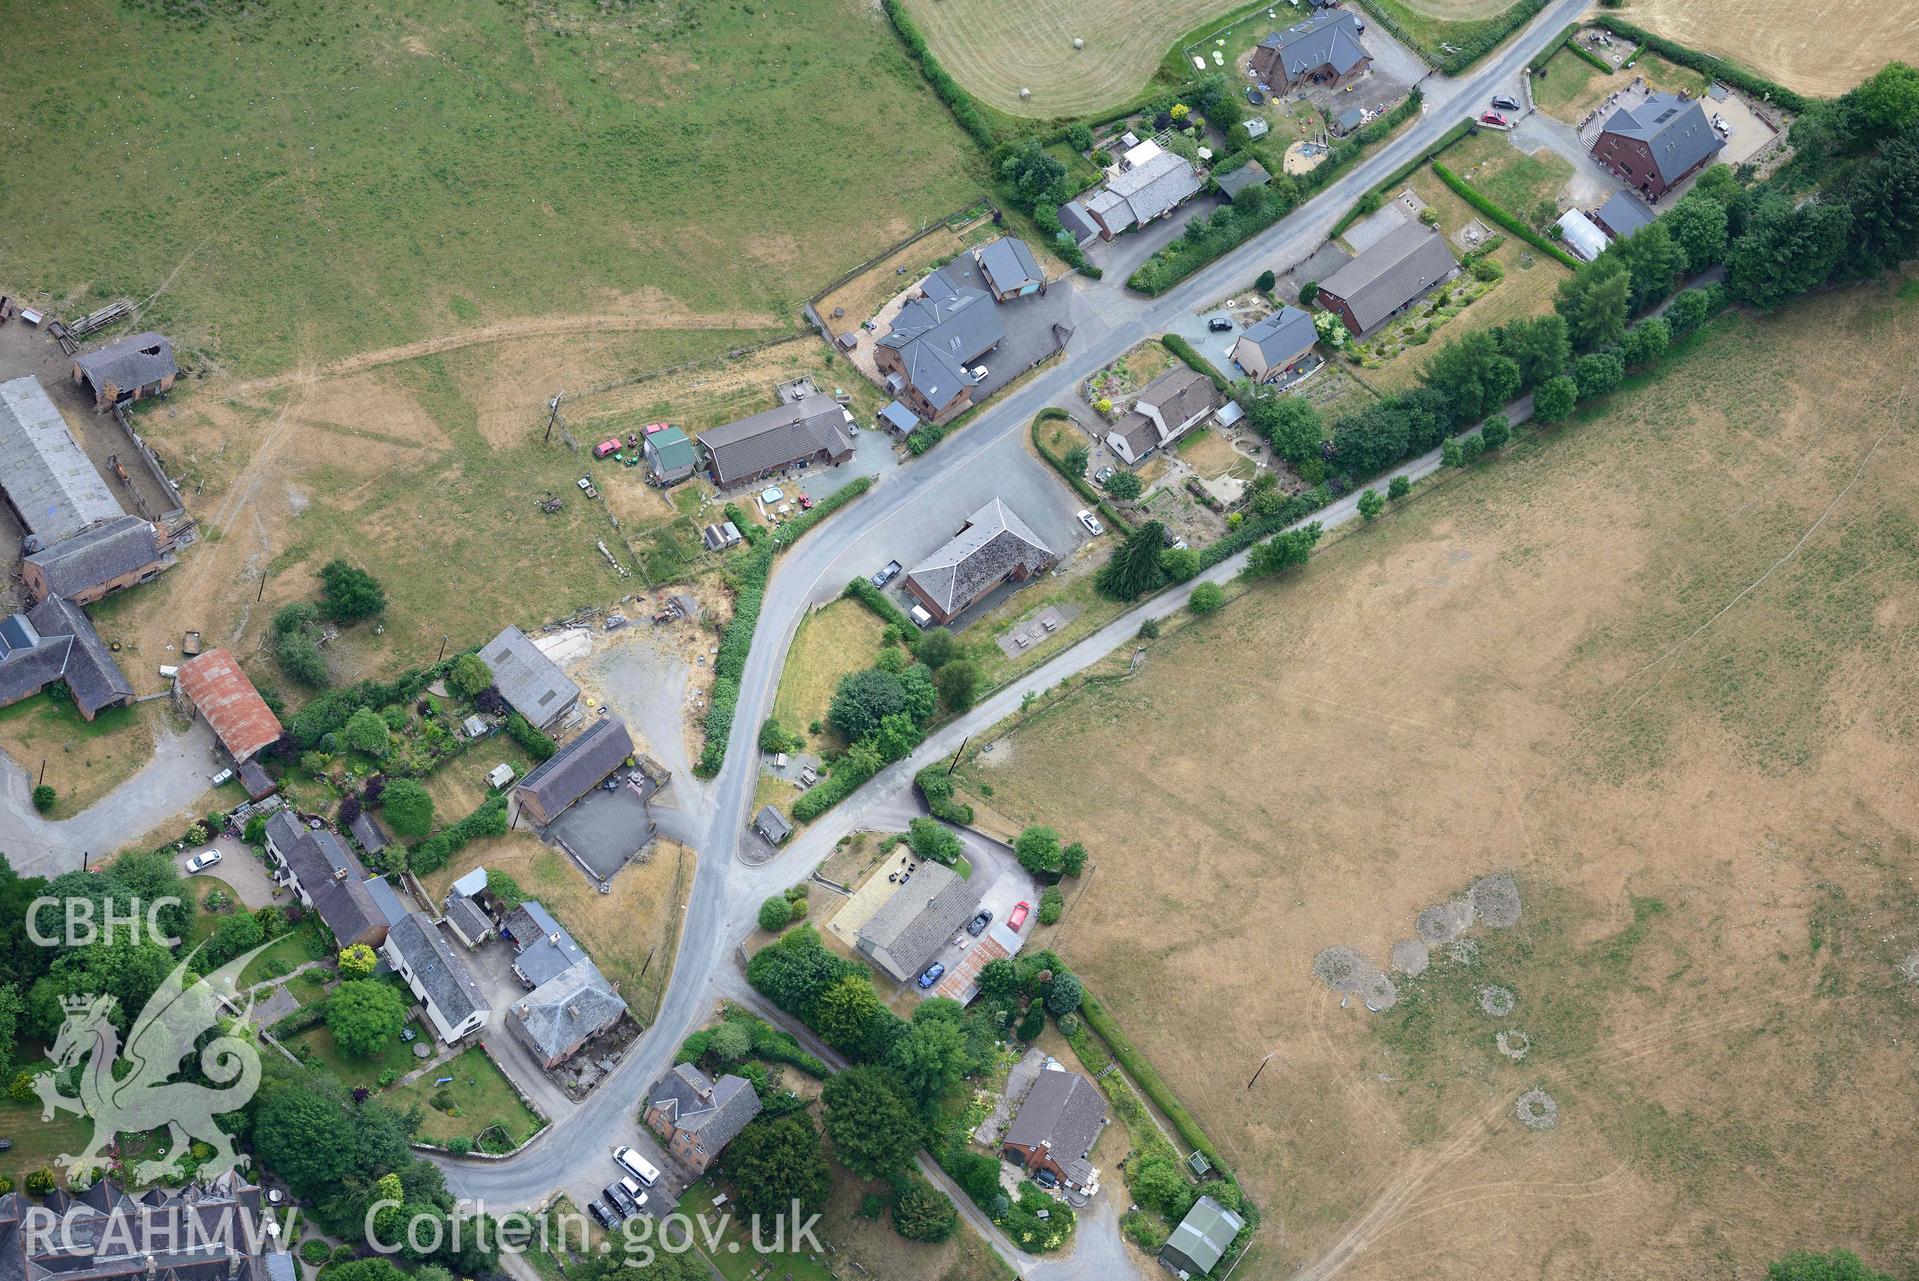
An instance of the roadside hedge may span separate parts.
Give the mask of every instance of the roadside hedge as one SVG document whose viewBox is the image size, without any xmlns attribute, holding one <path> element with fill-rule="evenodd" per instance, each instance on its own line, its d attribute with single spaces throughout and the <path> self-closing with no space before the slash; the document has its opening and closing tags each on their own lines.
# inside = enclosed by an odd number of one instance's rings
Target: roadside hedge
<svg viewBox="0 0 1919 1281">
<path fill-rule="evenodd" d="M 1459 121 L 1424 151 L 1401 166 L 1362 196 L 1333 227 L 1329 233 L 1329 238 L 1337 237 L 1358 218 L 1377 211 L 1389 189 L 1402 183 L 1418 169 L 1466 136 L 1475 129 L 1475 122 L 1469 117 Z"/>
<path fill-rule="evenodd" d="M 810 509 L 774 528 L 771 533 L 771 541 L 775 548 L 790 546 L 819 523 L 872 488 L 873 476 L 862 476 L 855 479 L 817 503 Z"/>
<path fill-rule="evenodd" d="M 1331 498 L 1320 486 L 1302 493 L 1289 496 L 1274 517 L 1248 519 L 1216 541 L 1199 550 L 1199 573 L 1212 568 L 1267 537 L 1280 532 L 1321 508 Z"/>
<path fill-rule="evenodd" d="M 796 799 L 791 810 L 793 819 L 800 823 L 812 821 L 849 796 L 872 777 L 878 771 L 864 769 L 856 762 L 856 754 L 848 752 L 832 766 L 832 773 Z"/>
<path fill-rule="evenodd" d="M 1080 1009 L 1086 1025 L 1094 1031 L 1136 1084 L 1172 1123 L 1189 1146 L 1204 1154 L 1221 1179 L 1230 1177 L 1230 1168 L 1184 1106 L 1153 1067 L 1143 1057 L 1093 995 L 1089 992 L 1084 995 Z"/>
<path fill-rule="evenodd" d="M 701 777 L 713 777 L 723 763 L 740 688 L 741 679 L 764 598 L 775 549 L 759 544 L 736 561 L 729 576 L 735 593 L 735 613 L 724 629 L 714 665 L 715 677 L 705 722 L 706 741 L 694 772 Z"/>
<path fill-rule="evenodd" d="M 1795 113 L 1803 112 L 1810 103 L 1807 98 L 1740 65 L 1700 52 L 1656 34 L 1618 17 L 1601 13 L 1590 18 L 1591 24 L 1637 41 L 1643 50 L 1649 49 L 1674 63 L 1692 68 L 1724 83 L 1769 100 Z"/>
<path fill-rule="evenodd" d="M 962 825 L 971 825 L 974 815 L 971 805 L 953 801 L 954 784 L 942 765 L 935 764 L 922 769 L 915 777 L 915 783 L 927 805 L 930 814 L 935 818 Z"/>
<path fill-rule="evenodd" d="M 1198 353 L 1184 337 L 1171 333 L 1161 336 L 1162 345 L 1195 372 L 1201 373 L 1208 378 L 1222 395 L 1229 393 L 1230 384 L 1215 368 Z"/>
<path fill-rule="evenodd" d="M 1564 27 L 1547 45 L 1543 47 L 1530 64 L 1530 69 L 1535 72 L 1542 70 L 1548 61 L 1575 35 L 1581 24 L 1575 22 Z"/>
<path fill-rule="evenodd" d="M 909 637 L 918 632 L 907 615 L 902 611 L 865 577 L 854 577 L 841 594 L 860 603 L 888 624 L 902 630 Z"/>
<path fill-rule="evenodd" d="M 1438 160 L 1433 160 L 1432 165 L 1434 173 L 1452 190 L 1476 209 L 1490 218 L 1506 230 L 1575 271 L 1581 264 L 1572 255 L 1537 232 L 1520 219 L 1477 191 Z"/>
<path fill-rule="evenodd" d="M 1062 410 L 1050 408 L 1041 411 L 1036 417 L 1031 428 L 1031 438 L 1036 450 L 1068 483 L 1079 495 L 1089 501 L 1115 529 L 1130 537 L 1134 528 L 1084 476 L 1074 474 L 1061 458 L 1052 452 L 1040 437 L 1039 426 L 1042 422 L 1069 419 L 1069 415 Z"/>
<path fill-rule="evenodd" d="M 1546 7 L 1547 0 L 1520 0 L 1502 13 L 1487 20 L 1471 35 L 1459 35 L 1448 40 L 1450 50 L 1428 48 L 1403 28 L 1393 16 L 1374 0 L 1359 0 L 1362 7 L 1384 27 L 1402 41 L 1418 50 L 1441 71 L 1450 76 L 1457 75 L 1498 47 L 1503 41 Z"/>
</svg>

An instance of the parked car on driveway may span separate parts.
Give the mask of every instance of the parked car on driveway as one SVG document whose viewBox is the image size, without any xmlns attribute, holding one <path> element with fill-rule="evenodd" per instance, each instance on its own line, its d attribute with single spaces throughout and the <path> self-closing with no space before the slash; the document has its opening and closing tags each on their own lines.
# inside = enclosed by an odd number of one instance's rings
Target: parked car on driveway
<svg viewBox="0 0 1919 1281">
<path fill-rule="evenodd" d="M 972 936 L 977 937 L 982 934 L 993 919 L 993 912 L 989 909 L 983 909 L 969 923 L 967 927 L 967 933 Z"/>
<path fill-rule="evenodd" d="M 917 981 L 918 987 L 923 990 L 931 988 L 945 974 L 945 966 L 939 962 L 935 962 L 922 973 Z"/>
<path fill-rule="evenodd" d="M 213 849 L 208 849 L 189 859 L 185 865 L 186 872 L 190 875 L 198 874 L 205 869 L 219 863 L 222 857 L 221 852 Z"/>
<path fill-rule="evenodd" d="M 1504 116 L 1497 112 L 1489 111 L 1481 114 L 1480 122 L 1486 124 L 1504 128 L 1509 126 L 1511 122 Z"/>
<path fill-rule="evenodd" d="M 1095 482 L 1102 485 L 1116 473 L 1117 469 L 1111 465 L 1106 465 L 1097 471 L 1094 478 Z"/>
<path fill-rule="evenodd" d="M 1216 316 L 1208 319 L 1208 330 L 1214 332 L 1230 332 L 1234 325 L 1229 318 Z"/>
<path fill-rule="evenodd" d="M 1076 513 L 1077 519 L 1090 535 L 1096 537 L 1104 533 L 1102 524 L 1093 516 L 1090 510 L 1082 509 Z"/>
<path fill-rule="evenodd" d="M 902 571 L 903 567 L 896 559 L 888 562 L 883 568 L 871 576 L 870 581 L 875 588 L 883 588 Z"/>
<path fill-rule="evenodd" d="M 1517 111 L 1521 108 L 1517 99 L 1509 95 L 1500 94 L 1492 97 L 1491 104 L 1494 108 L 1505 111 Z"/>
<path fill-rule="evenodd" d="M 640 1181 L 643 1186 L 652 1187 L 660 1177 L 660 1171 L 648 1161 L 634 1148 L 627 1146 L 615 1147 L 612 1158 Z"/>
<path fill-rule="evenodd" d="M 623 1219 L 631 1216 L 635 1208 L 630 1198 L 623 1195 L 617 1184 L 612 1184 L 603 1189 L 601 1199 L 618 1218 Z"/>
<path fill-rule="evenodd" d="M 1030 911 L 1030 904 L 1024 900 L 1015 905 L 1008 917 L 1007 927 L 1016 933 L 1023 927 Z"/>
</svg>

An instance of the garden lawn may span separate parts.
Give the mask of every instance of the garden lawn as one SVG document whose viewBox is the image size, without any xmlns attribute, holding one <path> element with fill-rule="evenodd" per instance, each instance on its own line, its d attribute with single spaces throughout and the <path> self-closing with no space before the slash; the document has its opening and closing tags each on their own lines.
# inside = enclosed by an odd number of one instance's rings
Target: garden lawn
<svg viewBox="0 0 1919 1281">
<path fill-rule="evenodd" d="M 153 739 L 148 720 L 152 710 L 138 705 L 105 709 L 92 722 L 83 718 L 74 704 L 44 692 L 0 709 L 0 747 L 37 785 L 42 779 L 55 788 L 58 799 L 48 817 L 60 819 L 81 811 L 127 779 L 152 757 Z"/>
<path fill-rule="evenodd" d="M 510 1143 L 517 1147 L 540 1129 L 543 1123 L 523 1102 L 484 1048 L 476 1044 L 407 1085 L 391 1088 L 388 1101 L 397 1108 L 416 1107 L 422 1118 L 417 1138 L 442 1145 L 454 1138 L 477 1139 L 481 1131 L 496 1125 L 504 1130 Z M 460 1115 L 448 1115 L 433 1102 L 444 1091 Z M 455 1078 L 444 1087 L 433 1084 L 441 1075 Z"/>
<path fill-rule="evenodd" d="M 328 959 L 315 919 L 309 914 L 292 930 L 273 942 L 244 967 L 240 976 L 240 986 L 252 986 L 287 973 L 307 961 Z"/>
<path fill-rule="evenodd" d="M 717 1245 L 709 1250 L 706 1240 L 696 1235 L 698 1248 L 728 1281 L 748 1281 L 770 1269 L 770 1275 L 795 1281 L 832 1281 L 833 1273 L 820 1261 L 805 1254 L 755 1251 L 749 1227 L 729 1212 L 724 1219 L 724 1231 L 716 1235 Z M 681 1212 L 697 1216 L 712 1209 L 712 1198 L 722 1190 L 709 1174 L 687 1188 L 679 1201 Z M 721 1213 L 735 1208 L 730 1197 L 728 1203 L 718 1208 Z"/>
<path fill-rule="evenodd" d="M 773 713 L 787 731 L 838 743 L 840 735 L 823 725 L 834 693 L 842 677 L 873 665 L 886 625 L 866 607 L 851 599 L 839 599 L 803 619 L 783 669 Z M 815 737 L 809 727 L 815 720 L 822 723 L 823 735 Z"/>
<path fill-rule="evenodd" d="M 1671 92 L 1683 92 L 1698 98 L 1711 83 L 1703 73 L 1673 64 L 1653 53 L 1643 54 L 1630 71 L 1622 69 L 1609 76 L 1590 64 L 1563 49 L 1548 60 L 1543 77 L 1534 77 L 1534 101 L 1542 111 L 1575 125 L 1614 92 L 1624 89 L 1635 75 L 1643 76 L 1654 89 Z M 1631 48 L 1630 41 L 1616 35 L 1614 50 L 1597 50 L 1601 58 L 1614 51 L 1623 53 Z"/>
<path fill-rule="evenodd" d="M 21 1188 L 26 1172 L 51 1166 L 54 1158 L 62 1154 L 78 1154 L 88 1142 L 93 1132 L 93 1120 L 66 1112 L 56 1112 L 51 1122 L 41 1121 L 42 1107 L 37 1095 L 24 1104 L 14 1102 L 4 1092 L 0 1092 L 0 1136 L 12 1139 L 12 1150 L 0 1154 L 0 1173 L 11 1177 L 16 1191 Z M 51 1065 L 44 1061 L 20 1065 L 16 1070 L 32 1073 L 47 1069 Z"/>
<path fill-rule="evenodd" d="M 289 1041 L 289 1046 L 298 1054 L 303 1047 L 310 1049 L 314 1058 L 322 1063 L 348 1086 L 379 1089 L 379 1076 L 388 1069 L 403 1075 L 423 1062 L 412 1053 L 414 1044 L 425 1044 L 431 1049 L 435 1044 L 419 1020 L 409 1018 L 407 1025 L 415 1032 L 415 1040 L 409 1044 L 396 1036 L 377 1054 L 364 1058 L 346 1053 L 335 1042 L 330 1030 L 322 1025 L 301 1033 Z"/>
<path fill-rule="evenodd" d="M 187 951 L 196 947 L 216 930 L 229 916 L 246 910 L 228 883 L 215 876 L 201 875 L 186 878 L 184 884 L 194 913 L 186 942 Z M 219 912 L 208 911 L 203 904 L 206 897 L 215 890 L 223 892 L 229 900 L 229 908 Z"/>
<path fill-rule="evenodd" d="M 1444 156 L 1445 165 L 1480 192 L 1523 221 L 1532 224 L 1532 209 L 1542 200 L 1555 200 L 1573 174 L 1572 164 L 1545 148 L 1529 154 L 1512 145 L 1507 135 L 1490 129 L 1461 140 Z"/>
</svg>

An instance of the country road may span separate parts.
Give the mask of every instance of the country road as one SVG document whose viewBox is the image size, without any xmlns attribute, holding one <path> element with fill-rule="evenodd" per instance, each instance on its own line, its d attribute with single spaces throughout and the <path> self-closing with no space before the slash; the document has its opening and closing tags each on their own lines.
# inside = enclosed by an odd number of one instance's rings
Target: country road
<svg viewBox="0 0 1919 1281">
<path fill-rule="evenodd" d="M 749 867 L 734 856 L 747 820 L 759 766 L 756 733 L 771 707 L 787 650 L 806 611 L 838 594 L 848 579 L 884 561 L 893 530 L 911 527 L 920 500 L 965 468 L 992 465 L 987 452 L 1025 429 L 1040 409 L 1062 401 L 1082 378 L 1134 345 L 1169 328 L 1173 320 L 1241 287 L 1264 267 L 1280 273 L 1312 252 L 1352 202 L 1497 91 L 1515 91 L 1532 55 L 1585 9 L 1587 0 L 1557 0 L 1467 79 L 1426 79 L 1424 112 L 1413 126 L 1273 227 L 1156 300 L 1129 294 L 1118 279 L 1089 286 L 1098 304 L 1063 359 L 982 411 L 975 421 L 923 461 L 906 467 L 781 556 L 770 582 L 742 682 L 724 768 L 709 784 L 689 780 L 680 790 L 684 812 L 668 820 L 701 854 L 686 910 L 681 951 L 654 1024 L 609 1080 L 519 1155 L 495 1162 L 444 1160 L 451 1190 L 499 1210 L 539 1202 L 585 1159 L 605 1163 L 608 1148 L 636 1131 L 641 1094 L 665 1070 L 682 1039 L 703 1022 L 718 999 L 750 997 L 734 953 L 751 931 L 761 898 L 804 876 L 841 836 L 875 817 L 901 811 L 914 773 L 1015 711 L 1028 694 L 1049 689 L 1131 641 L 1144 621 L 1179 611 L 1197 581 L 1228 581 L 1244 566 L 1244 554 L 1131 610 L 937 731 L 907 760 L 888 767 L 764 866 Z M 1123 1270 L 1113 1215 L 1089 1215 L 1077 1249 L 1065 1259 L 1039 1260 L 1019 1252 L 972 1212 L 967 1219 L 1026 1278 L 1106 1277 Z M 1312 517 L 1329 529 L 1355 518 L 1357 495 L 1350 495 Z M 1440 466 L 1437 450 L 1396 469 L 1414 480 Z M 1524 400 L 1511 411 L 1516 422 L 1531 410 Z M 963 1212 L 974 1208 L 952 1188 Z"/>
</svg>

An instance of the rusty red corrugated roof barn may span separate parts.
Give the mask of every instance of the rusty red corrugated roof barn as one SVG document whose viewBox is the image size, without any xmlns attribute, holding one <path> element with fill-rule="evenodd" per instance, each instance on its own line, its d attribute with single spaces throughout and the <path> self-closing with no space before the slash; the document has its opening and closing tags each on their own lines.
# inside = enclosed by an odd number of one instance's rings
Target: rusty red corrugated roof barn
<svg viewBox="0 0 1919 1281">
<path fill-rule="evenodd" d="M 206 720 L 237 763 L 244 761 L 274 742 L 284 733 L 281 725 L 230 652 L 223 648 L 214 648 L 181 665 L 177 678 L 181 691 Z"/>
</svg>

